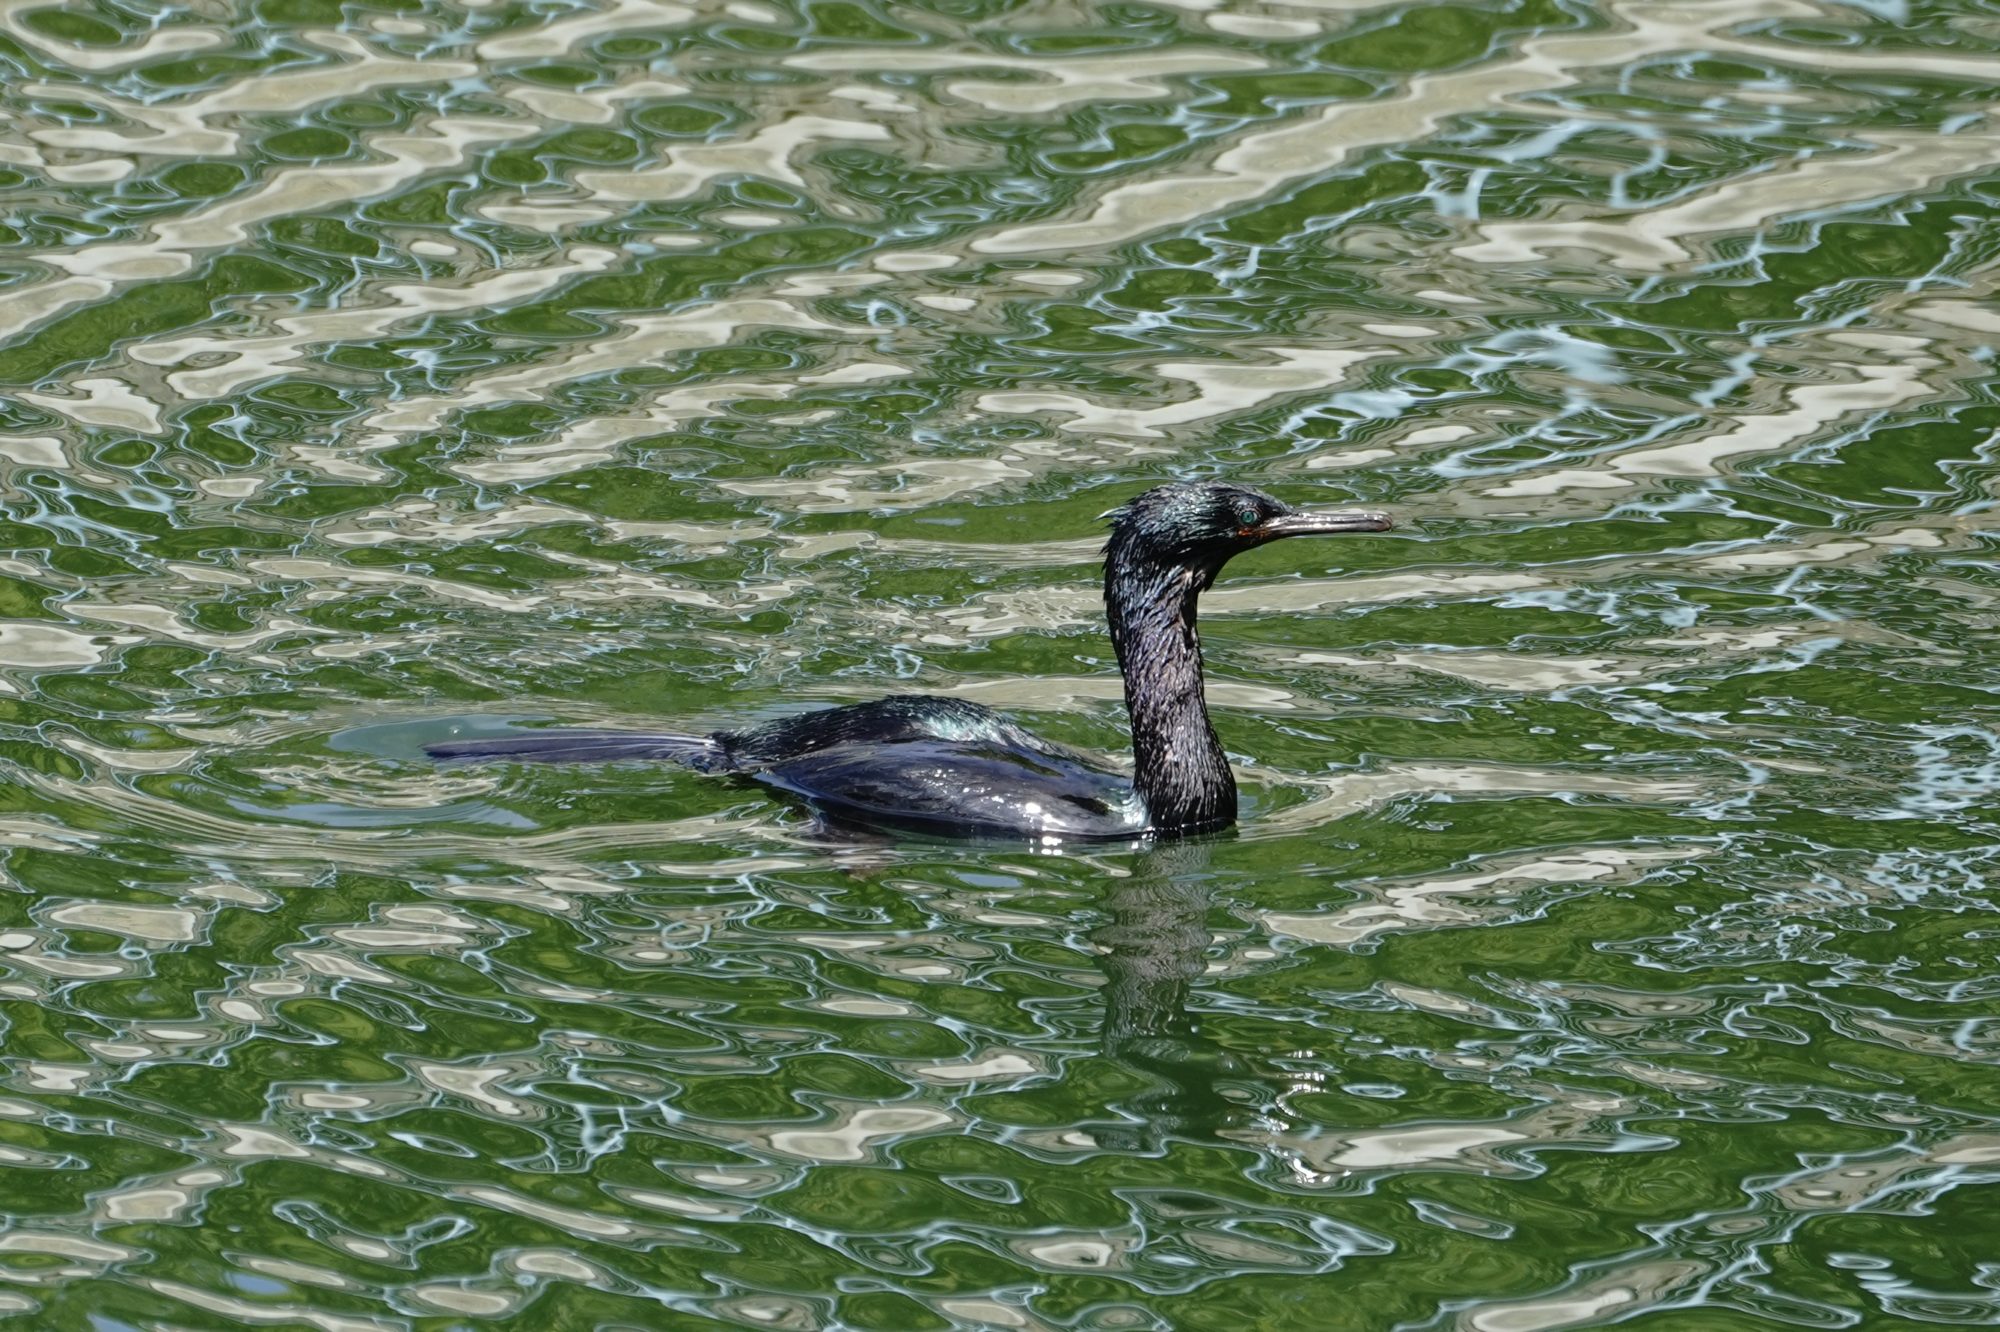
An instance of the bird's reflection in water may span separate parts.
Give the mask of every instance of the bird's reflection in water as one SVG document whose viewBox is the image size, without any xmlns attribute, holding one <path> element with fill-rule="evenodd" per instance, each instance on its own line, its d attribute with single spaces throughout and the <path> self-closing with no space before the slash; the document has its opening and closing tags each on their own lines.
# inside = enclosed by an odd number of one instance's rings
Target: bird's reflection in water
<svg viewBox="0 0 2000 1332">
<path fill-rule="evenodd" d="M 1124 1150 L 1155 1148 L 1173 1138 L 1211 1138 L 1225 1130 L 1270 1126 L 1278 1089 L 1256 1068 L 1202 1035 L 1189 1007 L 1192 989 L 1206 969 L 1211 933 L 1208 920 L 1216 883 L 1209 869 L 1211 845 L 1199 841 L 1157 845 L 1138 854 L 1130 875 L 1109 881 L 1101 906 L 1104 922 L 1091 933 L 1104 973 L 1103 1055 L 1146 1080 L 1146 1088 L 1117 1107 L 1126 1121 L 1095 1131 L 1104 1146 Z"/>
</svg>

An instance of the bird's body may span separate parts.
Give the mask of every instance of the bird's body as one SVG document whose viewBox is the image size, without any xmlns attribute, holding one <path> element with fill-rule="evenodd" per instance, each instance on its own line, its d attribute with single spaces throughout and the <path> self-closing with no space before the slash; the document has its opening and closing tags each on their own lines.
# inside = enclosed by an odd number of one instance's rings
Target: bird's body
<svg viewBox="0 0 2000 1332">
<path fill-rule="evenodd" d="M 915 694 L 832 708 L 706 736 L 563 730 L 432 745 L 436 758 L 551 761 L 672 760 L 704 772 L 744 776 L 796 797 L 835 822 L 971 837 L 1027 837 L 1037 840 L 1123 840 L 1214 831 L 1235 822 L 1237 808 L 1233 775 L 1206 713 L 1195 601 L 1231 554 L 1283 536 L 1386 530 L 1389 520 L 1373 513 L 1299 514 L 1260 492 L 1222 484 L 1158 486 L 1116 512 L 1105 561 L 1105 597 L 1132 723 L 1135 766 L 1131 778 L 1027 731 L 990 709 L 958 699 Z"/>
<path fill-rule="evenodd" d="M 1146 811 L 1129 778 L 1028 732 L 991 709 L 962 700 L 926 695 L 907 695 L 804 713 L 745 729 L 694 736 L 603 731 L 562 730 L 432 745 L 429 752 L 445 759 L 524 759 L 534 761 L 672 760 L 706 773 L 743 776 L 800 798 L 833 821 L 866 827 L 908 828 L 951 835 L 1101 840 L 1138 838 L 1149 832 Z"/>
</svg>

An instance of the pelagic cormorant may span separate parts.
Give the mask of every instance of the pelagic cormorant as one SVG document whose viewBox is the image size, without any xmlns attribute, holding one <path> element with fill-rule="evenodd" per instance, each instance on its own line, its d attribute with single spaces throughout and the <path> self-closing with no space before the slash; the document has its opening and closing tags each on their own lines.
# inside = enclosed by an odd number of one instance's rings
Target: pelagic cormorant
<svg viewBox="0 0 2000 1332">
<path fill-rule="evenodd" d="M 1135 761 L 1130 779 L 1068 749 L 1038 738 L 987 707 L 956 699 L 914 694 L 828 709 L 705 737 L 571 730 L 433 744 L 427 752 L 443 760 L 508 759 L 537 761 L 674 760 L 704 772 L 741 775 L 800 798 L 831 821 L 955 836 L 1117 840 L 1202 833 L 1229 827 L 1237 817 L 1237 793 L 1231 769 L 1206 712 L 1196 602 L 1231 556 L 1283 537 L 1387 531 L 1392 521 L 1380 512 L 1299 512 L 1260 491 L 1226 483 L 1160 485 L 1114 511 L 1105 552 L 1104 593 L 1112 641 L 1122 673 Z"/>
</svg>

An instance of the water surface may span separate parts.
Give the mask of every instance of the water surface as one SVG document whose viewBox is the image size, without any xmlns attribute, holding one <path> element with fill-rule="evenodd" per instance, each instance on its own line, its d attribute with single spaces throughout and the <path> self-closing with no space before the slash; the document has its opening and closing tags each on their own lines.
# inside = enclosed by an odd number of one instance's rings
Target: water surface
<svg viewBox="0 0 2000 1332">
<path fill-rule="evenodd" d="M 1994 286 L 2000 278 L 2000 9 L 1970 0 L 1035 5 L 998 3 L 257 4 L 232 28 L 219 7 L 105 1 L 0 12 L 0 1178 L 0 1316 L 18 1327 L 1104 1329 L 1967 1327 L 2000 1323 L 1996 839 Z M 907 689 L 979 699 L 1080 747 L 1121 751 L 1124 722 L 1096 598 L 1097 515 L 1151 483 L 1216 475 L 1403 519 L 1397 535 L 1277 546 L 1237 561 L 1203 608 L 1213 705 L 1249 801 L 1237 835 L 1151 851 L 828 843 L 762 792 L 644 766 L 434 768 L 425 740 L 530 721 L 698 729 Z"/>
</svg>

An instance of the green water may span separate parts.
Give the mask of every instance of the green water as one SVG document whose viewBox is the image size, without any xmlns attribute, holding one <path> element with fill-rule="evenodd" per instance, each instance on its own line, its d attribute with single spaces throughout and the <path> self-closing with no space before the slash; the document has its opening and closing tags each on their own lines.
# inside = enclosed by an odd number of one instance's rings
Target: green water
<svg viewBox="0 0 2000 1332">
<path fill-rule="evenodd" d="M 2000 343 L 2000 7 L 1978 0 L 1066 4 L 603 0 L 600 6 L 95 2 L 0 11 L 0 1325 L 33 1329 L 1026 1329 L 1741 1329 L 2000 1325 L 2000 954 L 1994 344 Z M 655 767 L 436 769 L 423 742 L 522 720 L 704 729 L 904 689 L 982 700 L 1079 747 L 1122 751 L 1124 721 L 1095 596 L 1098 514 L 1155 481 L 1220 474 L 1308 503 L 1391 509 L 1396 535 L 1277 546 L 1235 562 L 1203 610 L 1212 704 L 1248 800 L 1237 834 L 1141 854 L 828 843 L 762 792 Z"/>
</svg>

